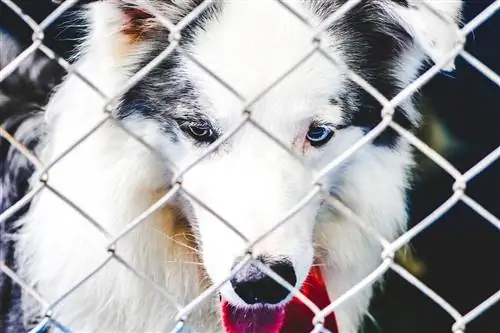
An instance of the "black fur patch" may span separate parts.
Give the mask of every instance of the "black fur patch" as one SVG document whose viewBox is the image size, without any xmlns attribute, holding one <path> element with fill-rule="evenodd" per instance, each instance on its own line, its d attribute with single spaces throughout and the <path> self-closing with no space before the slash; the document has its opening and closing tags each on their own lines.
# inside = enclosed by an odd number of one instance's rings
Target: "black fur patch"
<svg viewBox="0 0 500 333">
<path fill-rule="evenodd" d="M 174 54 L 167 58 L 164 62 L 124 95 L 117 115 L 119 119 L 125 119 L 132 116 L 139 116 L 157 121 L 161 125 L 164 132 L 170 137 L 172 141 L 176 142 L 178 133 L 175 129 L 178 124 L 177 120 L 180 116 L 181 118 L 190 117 L 194 118 L 201 116 L 200 107 L 198 104 L 198 93 L 189 79 L 176 75 L 178 55 Z"/>
<path fill-rule="evenodd" d="M 401 89 L 401 83 L 395 78 L 393 73 L 398 59 L 405 50 L 412 45 L 413 41 L 403 28 L 388 19 L 382 9 L 373 2 L 363 1 L 352 9 L 339 21 L 330 28 L 331 35 L 345 36 L 340 47 L 345 55 L 348 67 L 369 83 L 388 99 L 394 98 Z M 367 132 L 382 121 L 381 113 L 382 107 L 378 101 L 369 93 L 353 82 L 350 82 L 343 95 L 338 97 L 345 112 L 346 124 L 361 127 Z M 399 136 L 393 129 L 387 128 L 374 140 L 372 144 L 393 147 L 396 143 Z M 413 130 L 414 126 L 401 107 L 397 107 L 393 119 L 402 127 Z M 337 9 L 338 3 L 324 2 L 319 10 L 323 16 L 328 16 Z M 398 4 L 406 6 L 408 2 L 401 0 L 396 0 Z"/>
<path fill-rule="evenodd" d="M 170 135 L 172 139 L 176 141 L 176 132 L 172 130 L 176 123 L 176 114 L 179 109 L 184 109 L 182 117 L 197 115 L 201 115 L 198 102 L 199 94 L 194 85 L 187 77 L 178 73 L 180 52 L 175 51 L 123 96 L 117 115 L 118 119 L 124 119 L 133 115 L 139 115 L 145 118 L 159 121 L 166 133 Z M 221 8 L 219 3 L 215 2 L 206 8 L 201 14 L 181 31 L 180 48 L 187 49 L 197 31 L 203 28 L 220 13 Z M 155 35 L 154 40 L 155 45 L 154 50 L 143 60 L 135 65 L 134 72 L 145 66 L 169 46 L 168 33 L 163 32 Z M 197 0 L 193 2 L 193 9 L 202 2 Z"/>
<path fill-rule="evenodd" d="M 63 72 L 60 67 L 37 54 L 29 57 L 21 64 L 19 68 L 0 84 L 0 126 L 29 150 L 34 153 L 44 130 L 44 124 L 42 106 L 46 104 L 51 88 L 60 81 Z M 25 156 L 10 144 L 5 138 L 0 137 L 0 214 L 17 202 L 26 194 L 29 188 L 29 180 L 34 170 L 33 166 Z M 11 333 L 25 332 L 28 328 L 24 327 L 22 320 L 20 289 L 13 281 L 0 271 L 0 332 Z M 13 270 L 16 270 L 15 255 L 15 241 L 12 236 L 17 232 L 15 221 L 29 209 L 29 203 L 0 225 L 0 260 Z M 0 31 L 0 69 L 5 66 L 20 52 L 17 46 L 10 37 Z"/>
</svg>

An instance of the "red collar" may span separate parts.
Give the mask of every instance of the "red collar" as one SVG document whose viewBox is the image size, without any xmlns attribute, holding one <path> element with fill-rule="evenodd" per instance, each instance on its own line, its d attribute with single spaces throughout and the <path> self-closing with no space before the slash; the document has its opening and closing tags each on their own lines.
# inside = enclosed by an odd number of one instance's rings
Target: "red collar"
<svg viewBox="0 0 500 333">
<path fill-rule="evenodd" d="M 312 321 L 314 317 L 314 313 L 298 299 L 295 298 L 287 305 L 284 323 L 280 332 L 281 333 L 302 333 L 311 332 L 313 329 Z M 313 266 L 308 276 L 301 289 L 301 292 L 321 309 L 323 309 L 331 303 L 322 274 L 318 266 Z M 325 319 L 324 327 L 333 333 L 338 333 L 338 327 L 335 314 L 331 312 Z"/>
</svg>

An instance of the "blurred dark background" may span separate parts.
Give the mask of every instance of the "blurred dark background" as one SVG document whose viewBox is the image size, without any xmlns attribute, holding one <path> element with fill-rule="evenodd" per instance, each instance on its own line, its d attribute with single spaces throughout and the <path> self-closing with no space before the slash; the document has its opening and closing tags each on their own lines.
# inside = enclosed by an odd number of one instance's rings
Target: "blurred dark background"
<svg viewBox="0 0 500 333">
<path fill-rule="evenodd" d="M 500 231 L 463 203 L 459 203 L 432 226 L 416 237 L 412 243 L 414 261 L 408 260 L 407 265 L 424 282 L 464 315 L 500 289 Z M 427 122 L 420 136 L 463 173 L 500 145 L 500 88 L 460 57 L 457 57 L 455 73 L 438 75 L 421 90 L 421 109 Z M 391 273 L 383 291 L 375 300 L 371 312 L 379 326 L 367 320 L 367 333 L 427 333 L 450 332 L 454 321 L 447 313 L 411 285 L 396 274 Z M 453 178 L 428 159 L 420 155 L 420 164 L 415 191 L 411 195 L 411 224 L 415 225 L 452 195 Z M 497 13 L 468 36 L 466 50 L 496 72 L 500 74 L 500 13 Z M 466 193 L 494 215 L 500 218 L 500 161 L 495 162 L 467 185 Z M 467 326 L 467 333 L 500 333 L 500 303 L 498 303 Z M 468 22 L 494 1 L 465 0 L 464 22 Z"/>
<path fill-rule="evenodd" d="M 500 289 L 500 232 L 463 203 L 459 203 L 412 242 L 412 254 L 401 263 L 462 313 L 466 313 Z M 420 136 L 462 172 L 466 171 L 500 144 L 500 88 L 459 57 L 456 64 L 458 69 L 452 74 L 442 74 L 436 77 L 422 89 L 420 102 L 426 121 Z M 394 273 L 389 273 L 383 292 L 378 293 L 370 312 L 374 320 L 366 320 L 365 333 L 433 333 L 450 332 L 453 321 L 448 314 L 419 291 Z M 417 176 L 415 189 L 411 194 L 411 224 L 416 224 L 452 195 L 453 179 L 427 158 L 419 155 L 420 165 Z M 466 50 L 500 74 L 500 14 L 498 13 L 469 35 Z M 500 216 L 500 164 L 498 160 L 468 184 L 467 194 L 496 216 Z M 69 12 L 53 24 L 46 32 L 45 44 L 64 58 L 68 59 L 81 32 L 80 25 Z M 0 3 L 0 28 L 12 34 L 26 46 L 30 44 L 32 31 L 4 5 Z M 467 333 L 500 333 L 500 304 L 497 304 L 467 326 Z M 35 20 L 40 21 L 56 7 L 47 0 L 15 0 Z M 464 22 L 469 21 L 495 0 L 466 0 Z"/>
</svg>

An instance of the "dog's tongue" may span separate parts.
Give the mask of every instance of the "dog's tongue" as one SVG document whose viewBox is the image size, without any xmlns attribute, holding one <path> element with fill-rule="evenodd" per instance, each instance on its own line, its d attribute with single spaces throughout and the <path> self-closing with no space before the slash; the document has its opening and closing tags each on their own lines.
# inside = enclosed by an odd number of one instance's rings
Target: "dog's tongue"
<svg viewBox="0 0 500 333">
<path fill-rule="evenodd" d="M 222 315 L 225 332 L 230 333 L 279 333 L 285 318 L 285 308 L 270 309 L 262 308 L 249 310 L 241 309 L 237 309 L 227 303 L 229 302 L 222 300 Z"/>
<path fill-rule="evenodd" d="M 226 333 L 301 333 L 309 332 L 314 329 L 312 322 L 314 315 L 312 311 L 298 299 L 294 298 L 286 307 L 271 309 L 267 308 L 251 309 L 237 309 L 224 300 L 222 300 L 222 316 L 224 328 Z M 330 304 L 330 301 L 322 275 L 319 269 L 315 265 L 312 269 L 302 287 L 301 292 L 321 309 Z M 335 316 L 333 313 L 326 317 L 324 327 L 333 333 L 338 333 Z"/>
</svg>

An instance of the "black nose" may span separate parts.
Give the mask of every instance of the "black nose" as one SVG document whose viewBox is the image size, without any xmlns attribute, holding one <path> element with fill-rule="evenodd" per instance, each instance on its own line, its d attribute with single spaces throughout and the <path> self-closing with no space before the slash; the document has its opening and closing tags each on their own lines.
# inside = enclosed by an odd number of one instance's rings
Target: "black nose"
<svg viewBox="0 0 500 333">
<path fill-rule="evenodd" d="M 275 280 L 259 270 L 255 265 L 249 264 L 241 270 L 231 279 L 231 283 L 235 292 L 242 300 L 248 304 L 264 303 L 267 304 L 276 304 L 283 300 L 289 295 L 289 291 Z M 293 266 L 291 262 L 287 260 L 280 260 L 268 264 L 269 268 L 279 275 L 294 287 L 297 281 Z"/>
</svg>

